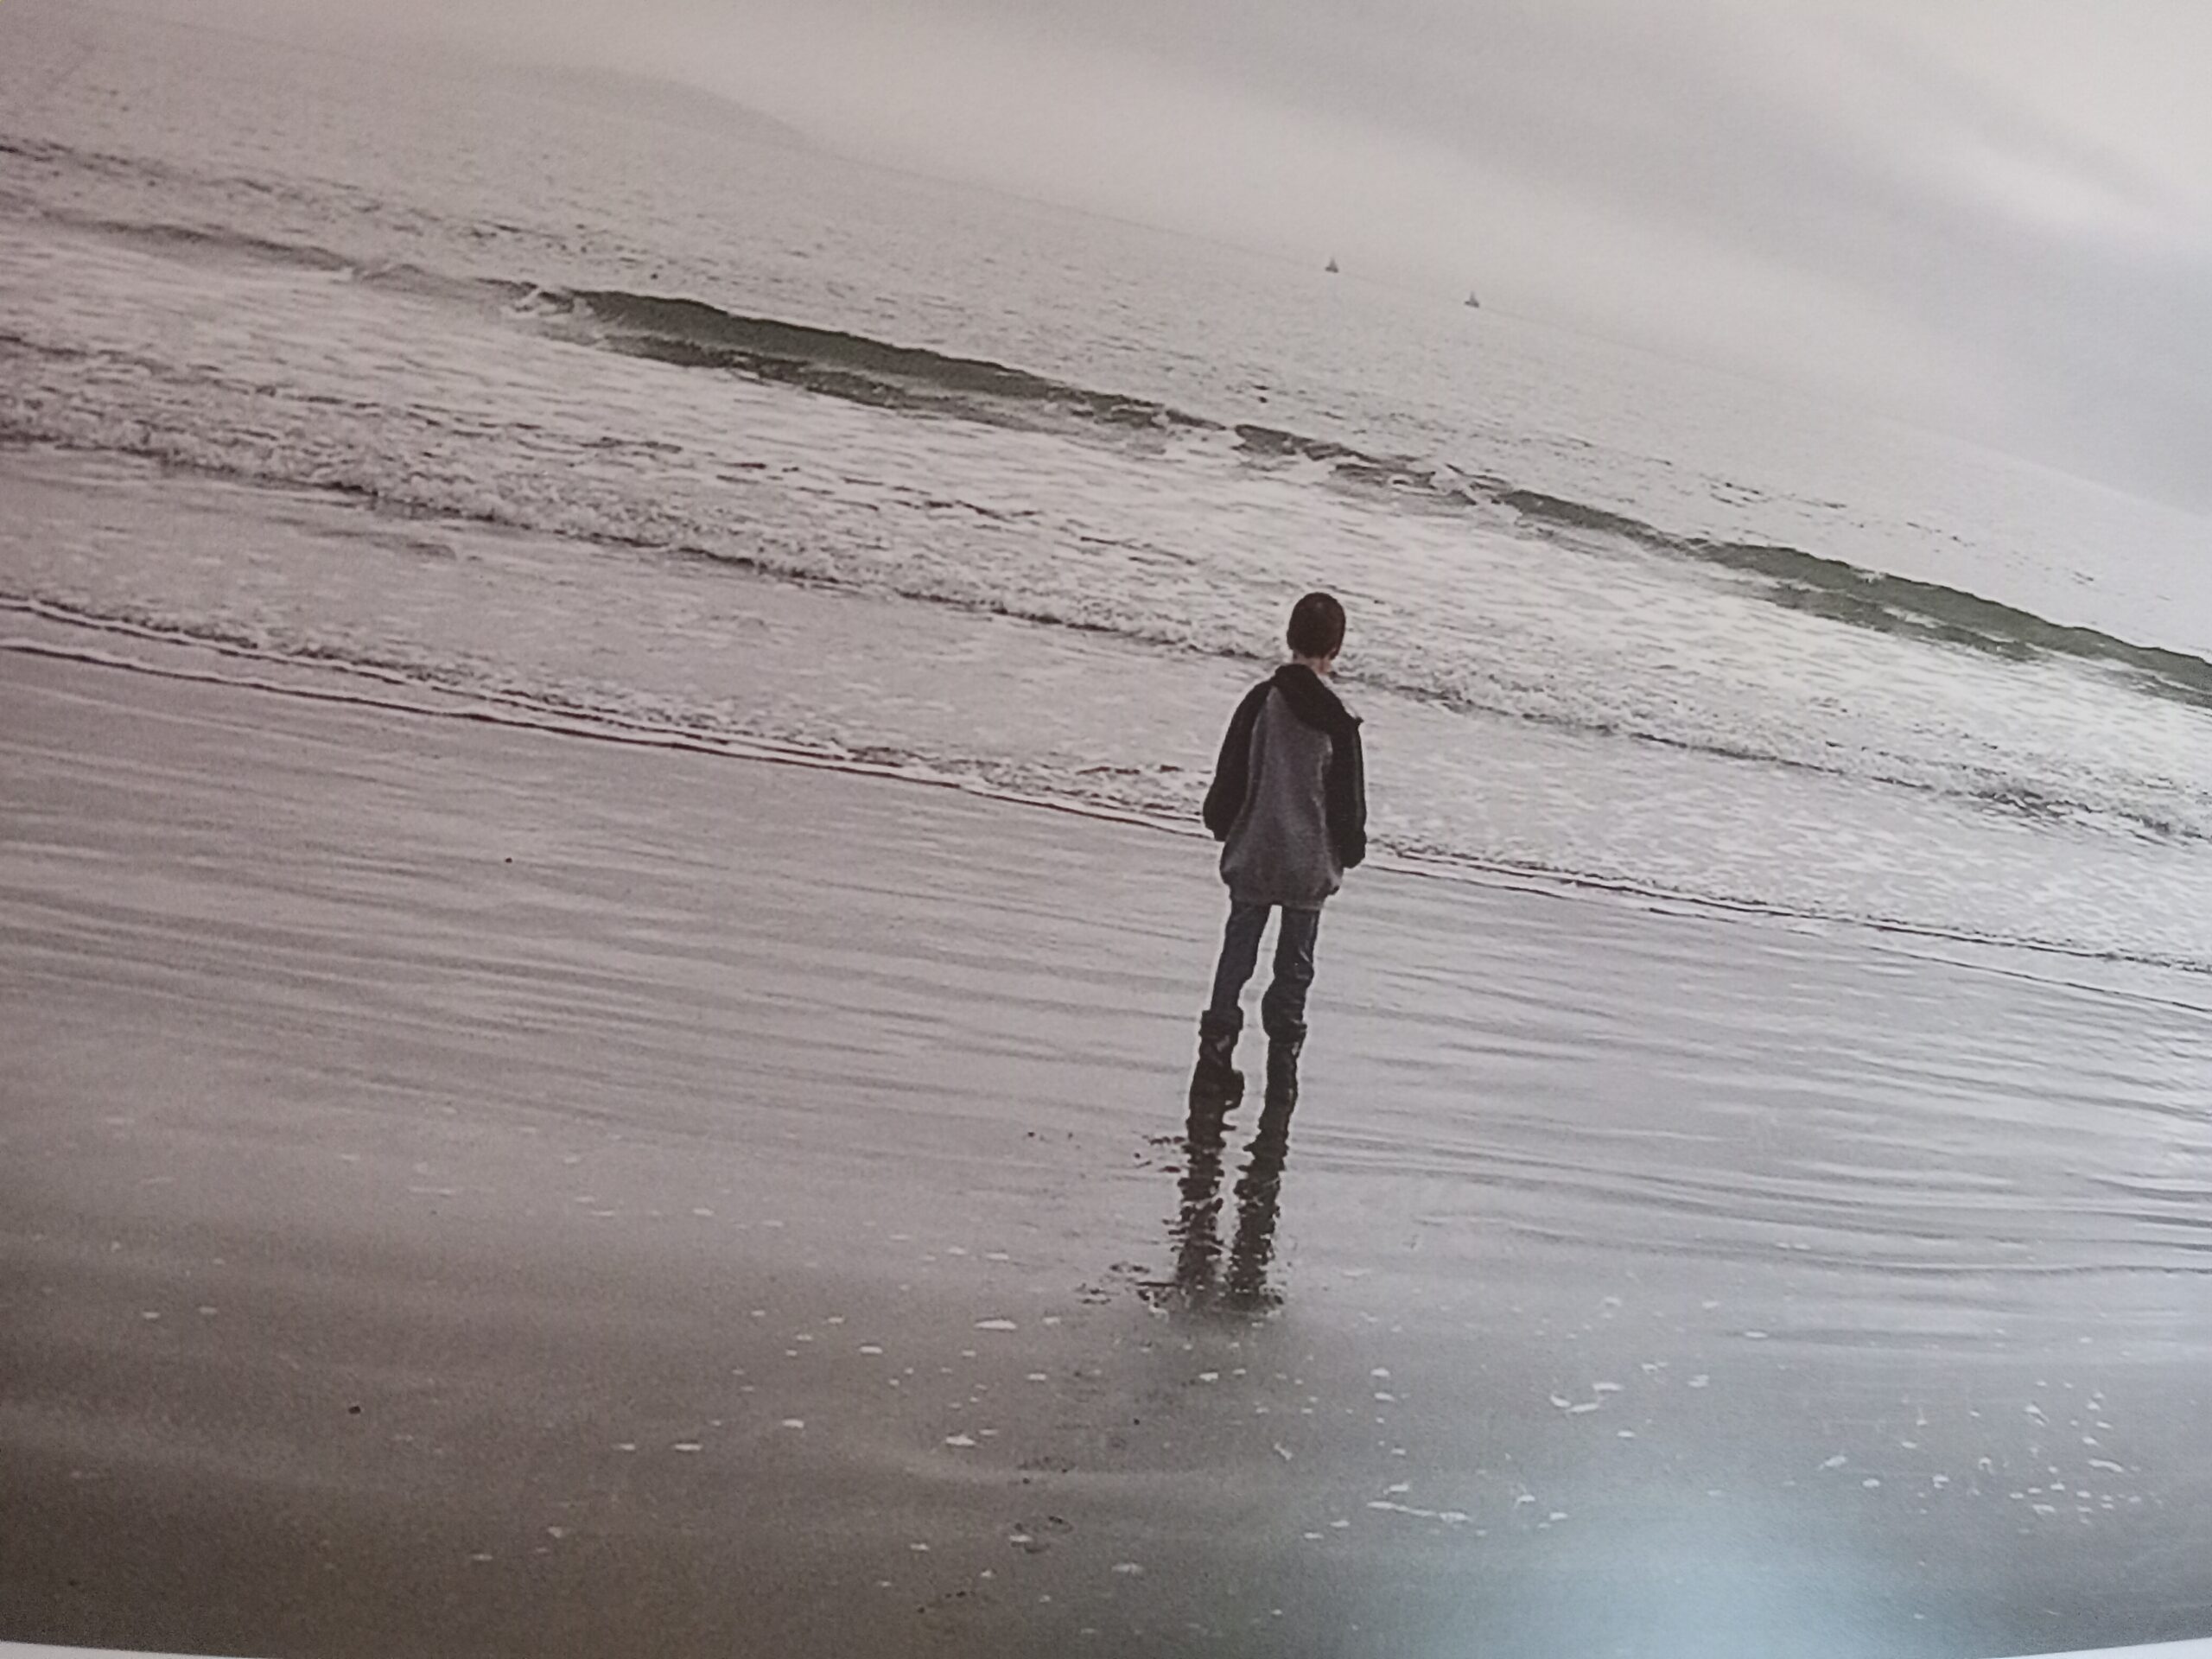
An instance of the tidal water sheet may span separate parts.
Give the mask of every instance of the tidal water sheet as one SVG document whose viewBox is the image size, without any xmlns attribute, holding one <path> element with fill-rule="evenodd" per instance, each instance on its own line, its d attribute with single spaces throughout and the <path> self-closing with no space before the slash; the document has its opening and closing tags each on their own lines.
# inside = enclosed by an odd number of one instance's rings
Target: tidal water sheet
<svg viewBox="0 0 2212 1659">
<path fill-rule="evenodd" d="M 813 745 L 1026 792 L 1185 817 L 1219 693 L 1268 657 L 1283 594 L 1325 575 L 1358 615 L 1345 677 L 1376 726 L 1382 844 L 1432 863 L 1513 868 L 1707 899 L 2196 968 L 2212 964 L 2212 610 L 2202 523 L 1997 457 L 1491 315 L 861 168 L 751 135 L 563 100 L 565 89 L 408 65 L 379 81 L 343 60 L 155 26 L 134 30 L 32 6 L 17 15 L 0 199 L 10 216 L 0 408 L 13 495 L 45 516 L 10 563 L 0 602 L 96 633 L 131 626 L 720 737 Z M 212 514 L 327 515 L 334 552 L 234 536 L 224 557 L 192 556 L 165 535 L 119 560 L 71 512 L 86 493 L 168 506 L 181 470 Z"/>
<path fill-rule="evenodd" d="M 415 817 L 408 744 L 453 744 L 519 799 L 543 753 L 665 809 L 664 823 L 588 800 L 545 810 L 582 851 L 525 896 L 582 930 L 571 944 L 493 905 L 474 924 L 569 986 L 637 985 L 565 1015 L 612 1043 L 709 961 L 744 979 L 810 949 L 804 912 L 884 931 L 782 1012 L 718 1010 L 636 1061 L 651 1081 L 582 1119 L 556 1077 L 512 1119 L 590 1156 L 618 1129 L 686 1148 L 755 1209 L 736 1244 L 789 1271 L 768 1176 L 723 1165 L 702 1077 L 749 1067 L 774 1084 L 747 1108 L 802 1139 L 767 1169 L 862 1211 L 924 1109 L 967 1137 L 922 1187 L 977 1220 L 931 1224 L 938 1271 L 1018 1236 L 1040 1326 L 956 1274 L 938 1287 L 963 1340 L 1075 1331 L 976 1379 L 988 1393 L 1077 1375 L 1075 1418 L 1120 1389 L 1194 1402 L 1237 1503 L 1283 1509 L 1300 1550 L 1402 1525 L 1438 1573 L 1487 1559 L 1488 1615 L 1406 1591 L 1423 1630 L 1533 1651 L 1568 1629 L 1590 1576 L 1667 1525 L 1688 1529 L 1644 1628 L 1688 1643 L 1718 1586 L 1774 1641 L 1805 1605 L 1929 1653 L 2212 1632 L 2206 1464 L 2184 1432 L 2211 1338 L 2212 1139 L 2202 1109 L 2212 931 L 2212 539 L 2202 520 L 1949 440 L 1437 296 L 854 164 L 706 99 L 432 58 L 345 55 L 35 0 L 0 8 L 0 636 L 9 665 L 10 1039 L 40 1058 L 8 1103 L 31 1148 L 96 1086 L 69 1022 L 110 1023 L 60 916 L 91 928 L 88 804 L 125 795 L 135 698 L 181 708 L 178 742 L 275 799 L 313 776 L 333 867 L 117 808 L 115 855 L 175 876 L 115 938 L 158 958 L 207 870 L 276 869 L 361 925 L 359 971 L 426 974 L 404 1086 L 449 1103 L 434 1055 L 499 1046 L 501 961 L 458 962 L 467 818 Z M 1376 858 L 1328 922 L 1312 1106 L 1297 1127 L 1183 1125 L 1173 1080 L 1217 899 L 1192 827 L 1222 721 L 1273 655 L 1288 600 L 1325 582 L 1352 613 L 1340 684 L 1367 721 Z M 728 850 L 788 908 L 685 916 L 652 861 L 693 861 L 671 825 Z M 1032 1423 L 1033 1478 L 1163 1472 L 1204 1436 L 1056 1445 Z M 1090 1488 L 1119 1619 L 1183 1598 Z M 239 939 L 203 993 L 209 1028 L 241 1033 L 283 963 Z M 270 1058 L 356 1154 L 428 1132 L 332 1104 L 314 1076 Z M 14 1194 L 61 1236 L 91 1192 L 29 1158 Z M 961 1087 L 887 1093 L 925 1030 L 967 1057 Z M 915 1419 L 928 1458 L 988 1459 L 1014 1425 Z M 1393 1479 L 1300 1427 L 1355 1399 Z M 778 1308 L 776 1344 L 718 1358 L 721 1376 L 842 1340 Z M 895 1505 L 923 1451 L 856 1449 L 846 1475 Z M 1903 1541 L 1825 1604 L 1819 1548 Z M 771 1427 L 815 1439 L 855 1413 L 782 1389 Z M 453 857 L 449 914 L 377 862 Z M 508 1204 L 549 1169 L 453 1147 Z M 1357 1649 L 1387 1618 L 1350 1597 L 1308 1613 Z M 652 890 L 668 905 L 627 938 L 592 895 Z M 226 822 L 204 775 L 156 769 L 158 787 Z M 222 734 L 292 730 L 302 772 Z M 2141 1617 L 2093 1617 L 2098 1573 L 2141 1598 Z M 1058 1002 L 996 962 L 1052 977 L 1103 976 Z M 2045 1580 L 2064 1616 L 1991 1611 Z M 237 1136 L 209 1082 L 194 1132 Z M 715 1437 L 669 1421 L 654 1431 L 711 1460 Z M 1790 1567 L 1747 1589 L 1782 1525 Z M 1015 1529 L 1076 1559 L 1039 1510 Z M 1140 1166 L 1087 1186 L 1077 1155 Z M 1067 1135 L 1059 1162 L 1000 1137 Z M 1204 1510 L 1182 1486 L 1148 1516 Z"/>
</svg>

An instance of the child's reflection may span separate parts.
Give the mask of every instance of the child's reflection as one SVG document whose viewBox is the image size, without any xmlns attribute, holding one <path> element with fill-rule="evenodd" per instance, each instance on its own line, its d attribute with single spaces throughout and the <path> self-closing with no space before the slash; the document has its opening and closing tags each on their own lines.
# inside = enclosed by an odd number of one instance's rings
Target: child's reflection
<svg viewBox="0 0 2212 1659">
<path fill-rule="evenodd" d="M 1170 1230 L 1176 1247 L 1175 1288 L 1190 1304 L 1217 1303 L 1237 1309 L 1261 1309 L 1280 1302 L 1281 1294 L 1268 1283 L 1293 1103 L 1271 1104 L 1262 1111 L 1236 1187 L 1237 1218 L 1224 1274 L 1218 1231 L 1227 1109 L 1218 1101 L 1193 1098 L 1185 1140 L 1185 1165 L 1179 1185 L 1180 1205 Z"/>
</svg>

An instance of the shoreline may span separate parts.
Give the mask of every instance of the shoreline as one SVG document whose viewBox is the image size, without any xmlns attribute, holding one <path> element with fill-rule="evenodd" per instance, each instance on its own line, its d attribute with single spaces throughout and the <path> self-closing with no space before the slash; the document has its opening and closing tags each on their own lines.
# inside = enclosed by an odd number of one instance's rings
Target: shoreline
<svg viewBox="0 0 2212 1659">
<path fill-rule="evenodd" d="M 2159 1161 L 2193 1142 L 2172 1107 L 2206 1037 L 2201 1019 L 1953 964 L 1835 938 L 1478 885 L 1364 881 L 1325 924 L 1309 1068 L 1265 1269 L 1281 1300 L 1255 1317 L 1174 1294 L 1183 1052 L 1218 923 L 1212 863 L 1180 841 L 798 768 L 705 766 L 693 756 L 134 677 L 10 652 L 0 674 L 14 804 L 0 857 L 10 1108 L 0 1136 L 0 1484 L 39 1516 L 0 1586 L 0 1637 L 249 1653 L 1039 1651 L 1096 1637 L 1103 1650 L 1560 1652 L 1637 1637 L 1666 1651 L 1732 1607 L 1742 1652 L 2028 1653 L 2212 1629 L 2208 1460 L 2186 1406 L 2211 1348 L 2188 1186 Z M 2039 1459 L 2066 1471 L 2050 1516 L 2006 1493 L 2049 1485 Z M 1230 1225 L 1249 1106 L 1214 1196 Z"/>
<path fill-rule="evenodd" d="M 174 665 L 33 636 L 0 642 L 0 651 L 227 690 L 261 692 L 412 717 L 461 721 L 520 732 L 701 756 L 744 764 L 786 766 L 952 792 L 977 801 L 1129 827 L 1211 845 L 1202 825 L 1103 803 L 1018 791 L 967 778 L 764 739 L 709 737 L 682 729 L 579 713 L 526 698 L 441 691 L 435 685 L 360 664 L 335 665 L 76 614 L 46 602 L 5 601 L 0 607 L 67 634 L 116 634 L 181 660 Z M 2212 972 L 2184 960 L 2113 953 L 2056 941 L 1972 933 L 1899 918 L 1833 914 L 1764 901 L 1682 892 L 1636 880 L 1462 856 L 1427 859 L 1377 848 L 1362 868 L 1368 880 L 1381 875 L 1565 899 L 1622 903 L 1650 913 L 1683 916 L 1721 925 L 1736 922 L 1834 930 L 1876 940 L 1896 939 L 1992 955 L 2058 959 L 2077 969 L 2136 978 L 2171 976 L 2205 991 L 2200 1004 L 2134 986 L 2062 982 L 2212 1014 Z M 208 657 L 260 665 L 271 677 L 230 677 L 188 665 L 186 659 Z M 332 689 L 320 682 L 353 677 L 413 695 L 385 698 Z"/>
</svg>

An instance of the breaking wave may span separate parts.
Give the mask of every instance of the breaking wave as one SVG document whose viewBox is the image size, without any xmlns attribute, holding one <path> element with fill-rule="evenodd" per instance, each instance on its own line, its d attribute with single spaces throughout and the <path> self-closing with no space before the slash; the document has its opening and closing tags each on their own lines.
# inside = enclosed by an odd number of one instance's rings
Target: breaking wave
<svg viewBox="0 0 2212 1659">
<path fill-rule="evenodd" d="M 531 308 L 543 317 L 583 323 L 596 345 L 680 365 L 731 371 L 874 405 L 926 409 L 994 421 L 1071 416 L 1110 428 L 1219 434 L 1255 461 L 1319 462 L 1342 487 L 1418 493 L 1429 505 L 1504 508 L 1539 531 L 1611 537 L 1652 551 L 1763 579 L 1765 599 L 1849 626 L 2018 660 L 2048 655 L 2125 672 L 2142 692 L 2212 709 L 2212 663 L 2182 652 L 2140 645 L 2092 628 L 2063 624 L 1969 591 L 1873 569 L 1790 545 L 1678 535 L 1627 514 L 1408 456 L 1370 454 L 1335 442 L 1255 423 L 1224 423 L 1138 397 L 1077 386 L 1012 366 L 772 318 L 734 313 L 699 300 L 611 290 L 577 292 L 531 289 Z"/>
</svg>

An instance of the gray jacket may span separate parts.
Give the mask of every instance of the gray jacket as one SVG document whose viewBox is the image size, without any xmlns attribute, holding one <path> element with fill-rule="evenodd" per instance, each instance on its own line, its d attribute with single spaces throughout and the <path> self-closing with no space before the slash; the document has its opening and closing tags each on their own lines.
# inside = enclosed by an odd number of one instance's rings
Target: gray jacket
<svg viewBox="0 0 2212 1659">
<path fill-rule="evenodd" d="M 1344 871 L 1362 862 L 1366 847 L 1363 755 L 1357 721 L 1313 671 L 1292 663 L 1248 693 L 1230 725 L 1204 811 L 1209 830 L 1225 843 L 1220 870 L 1236 900 L 1314 909 L 1339 889 Z"/>
</svg>

